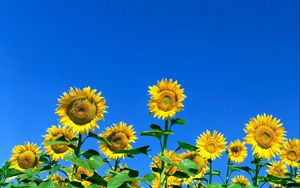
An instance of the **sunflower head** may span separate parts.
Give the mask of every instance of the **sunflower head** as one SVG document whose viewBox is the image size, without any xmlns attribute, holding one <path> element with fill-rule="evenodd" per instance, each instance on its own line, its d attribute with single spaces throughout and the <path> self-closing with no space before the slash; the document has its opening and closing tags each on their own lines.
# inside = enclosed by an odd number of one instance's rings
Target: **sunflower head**
<svg viewBox="0 0 300 188">
<path fill-rule="evenodd" d="M 245 132 L 247 133 L 245 140 L 247 144 L 252 144 L 253 154 L 255 154 L 260 158 L 265 158 L 270 159 L 280 152 L 280 149 L 281 145 L 285 140 L 285 131 L 280 122 L 280 120 L 278 120 L 270 115 L 262 114 L 264 115 L 258 115 L 257 118 L 252 118 L 246 126 Z"/>
<path fill-rule="evenodd" d="M 45 153 L 51 156 L 53 160 L 64 159 L 65 154 L 72 153 L 73 151 L 73 149 L 68 146 L 69 145 L 63 144 L 47 144 L 48 141 L 55 141 L 63 137 L 66 141 L 70 141 L 77 137 L 76 136 L 70 129 L 69 129 L 65 127 L 61 128 L 63 127 L 57 126 L 59 127 L 53 126 L 47 130 L 48 134 L 44 135 L 45 141 L 44 139 L 43 145 L 45 149 Z"/>
<path fill-rule="evenodd" d="M 104 142 L 100 142 L 100 149 L 108 158 L 113 159 L 123 158 L 126 157 L 126 154 L 120 153 L 116 153 L 117 151 L 130 149 L 132 148 L 131 143 L 134 142 L 138 138 L 135 136 L 135 132 L 132 126 L 133 125 L 128 125 L 123 122 L 118 123 L 120 124 L 113 124 L 113 126 L 105 129 L 107 130 L 101 134 L 99 135 L 106 139 L 110 142 L 110 145 Z"/>
<path fill-rule="evenodd" d="M 12 155 L 10 160 L 12 163 L 11 162 L 11 167 L 18 170 L 23 171 L 30 168 L 36 168 L 41 166 L 41 162 L 39 162 L 39 157 L 38 157 L 41 152 L 41 151 L 37 145 L 32 143 L 27 142 L 26 144 L 26 141 L 24 145 L 18 145 L 14 147 L 12 151 Z"/>
<path fill-rule="evenodd" d="M 65 126 L 69 126 L 74 132 L 79 133 L 88 133 L 89 130 L 95 130 L 96 127 L 98 127 L 97 122 L 99 120 L 104 120 L 104 113 L 106 113 L 105 109 L 108 107 L 105 105 L 106 101 L 101 95 L 101 92 L 97 93 L 96 94 L 96 90 L 91 90 L 91 87 L 86 87 L 81 90 L 76 88 L 74 90 L 71 86 L 69 93 L 64 92 L 63 96 L 59 100 L 59 105 L 56 112 L 60 117 L 60 122 Z"/>
<path fill-rule="evenodd" d="M 57 185 L 60 187 L 64 187 L 68 185 L 67 184 L 66 179 L 57 174 L 53 174 L 50 178 L 50 180 L 51 180 Z"/>
<path fill-rule="evenodd" d="M 285 175 L 288 171 L 286 165 L 280 161 L 274 161 L 270 163 L 270 166 L 268 166 L 267 173 L 269 175 L 275 176 L 279 178 L 281 178 L 285 176 Z M 279 185 L 275 183 L 270 182 L 271 185 L 275 187 L 278 187 Z"/>
<path fill-rule="evenodd" d="M 177 186 L 181 187 L 181 180 L 178 178 L 174 176 L 169 176 L 167 179 L 166 183 L 164 188 L 172 188 L 176 186 L 179 187 Z M 161 188 L 160 183 L 160 174 L 158 173 L 156 173 L 156 177 L 152 182 L 152 186 L 150 187 L 155 188 Z"/>
<path fill-rule="evenodd" d="M 179 156 L 180 160 L 188 159 L 191 160 L 196 163 L 198 170 L 195 176 L 193 177 L 185 178 L 184 181 L 185 184 L 188 184 L 194 181 L 193 179 L 198 179 L 203 178 L 205 174 L 208 169 L 208 163 L 207 159 L 203 158 L 198 152 L 193 152 L 189 151 L 187 152 L 181 153 Z"/>
<path fill-rule="evenodd" d="M 164 119 L 168 119 L 172 118 L 175 114 L 183 109 L 183 100 L 187 97 L 183 94 L 184 90 L 185 89 L 181 89 L 180 84 L 177 83 L 177 81 L 173 82 L 172 79 L 168 80 L 167 79 L 163 79 L 156 84 L 158 85 L 150 86 L 149 89 L 150 99 L 148 104 L 149 108 L 149 112 L 155 116 L 153 117 L 156 117 Z"/>
<path fill-rule="evenodd" d="M 226 146 L 226 138 L 224 138 L 224 136 L 216 131 L 214 131 L 211 135 L 211 132 L 207 130 L 206 132 L 202 134 L 197 138 L 196 145 L 199 149 L 198 148 L 198 152 L 202 157 L 213 160 L 217 157 L 220 157 L 223 151 L 224 153 Z"/>
<path fill-rule="evenodd" d="M 180 161 L 179 155 L 175 152 L 171 150 L 169 151 L 166 150 L 164 153 L 164 156 L 170 160 L 171 161 L 178 164 Z M 158 156 L 153 158 L 153 162 L 151 164 L 151 169 L 157 168 L 160 169 L 162 168 L 162 161 L 158 158 L 163 155 L 162 154 L 163 153 L 159 153 Z M 174 166 L 170 164 L 165 164 L 165 173 L 168 173 L 170 175 L 174 174 L 176 172 L 177 168 Z"/>
<path fill-rule="evenodd" d="M 290 140 L 285 143 L 284 142 L 283 148 L 281 151 L 281 156 L 280 156 L 283 162 L 293 167 L 299 168 L 300 166 L 300 140 L 298 139 L 294 139 Z"/>
<path fill-rule="evenodd" d="M 94 174 L 94 172 L 91 172 L 80 166 L 79 165 L 76 169 L 75 173 L 74 174 L 70 173 L 68 173 L 68 176 L 71 181 L 75 181 L 80 183 L 85 187 L 87 187 L 91 185 L 92 183 L 84 179 L 87 177 L 92 177 Z M 75 166 L 71 166 L 70 169 L 73 169 L 74 167 Z"/>
<path fill-rule="evenodd" d="M 236 177 L 232 178 L 232 183 L 236 184 L 240 184 L 241 186 L 241 188 L 244 188 L 250 185 L 250 184 L 249 180 L 244 176 L 240 175 L 238 176 L 234 176 Z"/>
<path fill-rule="evenodd" d="M 236 162 L 236 163 L 240 163 L 244 161 L 247 156 L 247 149 L 244 142 L 239 141 L 241 140 L 238 140 L 231 142 L 228 147 L 228 156 L 230 160 Z"/>
</svg>

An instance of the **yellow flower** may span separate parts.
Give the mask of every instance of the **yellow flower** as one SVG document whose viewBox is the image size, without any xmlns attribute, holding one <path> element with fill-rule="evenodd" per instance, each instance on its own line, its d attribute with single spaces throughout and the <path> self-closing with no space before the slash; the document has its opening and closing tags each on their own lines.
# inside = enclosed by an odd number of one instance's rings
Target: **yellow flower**
<svg viewBox="0 0 300 188">
<path fill-rule="evenodd" d="M 236 163 L 240 163 L 244 161 L 247 156 L 247 149 L 244 142 L 239 141 L 241 140 L 237 140 L 235 141 L 230 143 L 228 147 L 228 156 L 230 160 L 236 162 Z"/>
<path fill-rule="evenodd" d="M 69 93 L 64 92 L 63 96 L 59 100 L 59 105 L 56 112 L 60 117 L 60 122 L 65 126 L 69 126 L 74 132 L 79 133 L 88 133 L 90 129 L 95 130 L 96 126 L 98 129 L 97 120 L 104 120 L 104 113 L 106 113 L 105 108 L 106 110 L 107 106 L 105 106 L 106 100 L 101 96 L 101 92 L 97 93 L 94 89 L 92 91 L 90 87 L 86 87 L 82 90 L 75 88 L 74 90 L 71 86 Z"/>
<path fill-rule="evenodd" d="M 201 156 L 205 158 L 213 160 L 217 157 L 220 157 L 222 152 L 224 152 L 226 147 L 226 140 L 223 135 L 214 130 L 213 134 L 211 134 L 211 132 L 207 130 L 207 131 L 198 137 L 196 142 L 197 142 L 196 146 L 199 148 L 198 151 Z"/>
<path fill-rule="evenodd" d="M 66 179 L 57 174 L 53 174 L 50 179 L 51 180 L 57 185 L 60 187 L 64 187 L 68 185 L 67 184 Z"/>
<path fill-rule="evenodd" d="M 275 161 L 270 163 L 272 164 L 269 166 L 268 165 L 267 173 L 270 175 L 275 176 L 279 178 L 283 178 L 288 171 L 286 165 L 283 163 L 279 161 Z M 281 186 L 278 184 L 270 182 L 271 185 L 275 187 Z"/>
<path fill-rule="evenodd" d="M 64 156 L 69 153 L 73 153 L 73 149 L 69 147 L 65 144 L 47 144 L 48 141 L 55 141 L 60 138 L 63 137 L 66 141 L 70 141 L 75 138 L 76 138 L 76 136 L 70 129 L 53 126 L 47 130 L 48 134 L 46 135 L 44 135 L 45 141 L 44 139 L 43 145 L 45 149 L 45 153 L 51 156 L 53 160 L 65 159 L 64 158 Z"/>
<path fill-rule="evenodd" d="M 133 142 L 138 138 L 135 136 L 135 132 L 132 126 L 132 125 L 127 126 L 127 124 L 123 122 L 118 123 L 120 124 L 113 124 L 113 127 L 110 127 L 106 128 L 106 131 L 99 135 L 102 137 L 106 139 L 110 142 L 110 146 L 104 142 L 100 142 L 100 149 L 108 158 L 113 159 L 123 158 L 126 157 L 126 154 L 119 153 L 115 153 L 118 151 L 131 149 L 133 147 L 129 144 Z"/>
<path fill-rule="evenodd" d="M 171 150 L 172 151 L 166 151 L 164 152 L 164 156 L 170 160 L 171 161 L 178 164 L 180 162 L 180 158 L 179 158 L 178 154 Z M 158 157 L 154 157 L 153 159 L 153 163 L 152 161 L 151 166 L 152 170 L 153 168 L 157 168 L 161 169 L 162 167 L 162 162 Z M 169 164 L 165 164 L 165 173 L 169 173 L 169 175 L 173 175 L 176 172 L 177 168 Z M 158 156 L 162 156 L 161 152 L 160 154 L 159 152 Z"/>
<path fill-rule="evenodd" d="M 264 115 L 258 115 L 257 118 L 251 118 L 248 124 L 246 124 L 246 128 L 245 131 L 247 134 L 245 138 L 246 143 L 252 145 L 253 153 L 257 155 L 257 157 L 270 159 L 280 152 L 280 149 L 282 144 L 285 140 L 285 131 L 280 122 L 280 120 L 278 120 L 270 115 L 262 114 Z"/>
<path fill-rule="evenodd" d="M 149 89 L 150 99 L 148 104 L 150 113 L 155 115 L 153 116 L 156 117 L 164 119 L 171 119 L 175 114 L 183 109 L 183 100 L 187 97 L 183 94 L 184 90 L 180 88 L 180 84 L 177 83 L 177 81 L 173 82 L 172 79 L 168 80 L 166 79 L 162 79 L 161 81 L 156 84 L 158 85 L 150 86 Z"/>
<path fill-rule="evenodd" d="M 37 145 L 32 143 L 26 143 L 26 141 L 24 145 L 18 145 L 14 147 L 12 151 L 12 155 L 10 160 L 12 163 L 11 162 L 11 167 L 18 170 L 23 171 L 30 168 L 36 168 L 41 166 L 41 162 L 39 162 L 39 158 L 38 156 L 41 152 L 41 151 Z"/>
<path fill-rule="evenodd" d="M 293 139 L 291 140 L 290 140 L 283 145 L 283 149 L 281 151 L 281 157 L 282 161 L 288 165 L 292 166 L 293 167 L 300 167 L 300 140 L 298 139 Z"/>
<path fill-rule="evenodd" d="M 80 183 L 85 187 L 87 187 L 91 185 L 92 183 L 86 180 L 85 181 L 85 177 L 92 177 L 94 174 L 94 172 L 91 172 L 80 166 L 78 166 L 74 175 L 70 174 L 68 174 L 69 179 L 73 181 L 79 182 Z M 74 166 L 71 166 L 71 170 L 73 167 Z"/>
<path fill-rule="evenodd" d="M 208 163 L 207 159 L 206 159 L 201 156 L 200 156 L 198 152 L 193 152 L 187 151 L 189 152 L 181 153 L 179 156 L 181 160 L 188 159 L 189 159 L 196 163 L 198 168 L 198 170 L 195 176 L 193 177 L 185 178 L 184 181 L 185 184 L 188 184 L 194 181 L 193 179 L 197 178 L 198 179 L 203 178 L 205 174 L 208 169 Z"/>
<path fill-rule="evenodd" d="M 165 188 L 173 188 L 175 186 L 181 186 L 181 182 L 180 179 L 173 176 L 169 176 L 167 179 L 166 183 Z M 152 188 L 161 188 L 160 183 L 160 174 L 158 173 L 156 173 L 156 177 L 153 181 L 152 184 Z"/>
<path fill-rule="evenodd" d="M 245 177 L 241 175 L 237 176 L 236 175 L 233 179 L 232 177 L 232 183 L 237 184 L 241 184 L 241 188 L 245 188 L 245 187 L 250 185 L 250 184 L 249 180 Z"/>
</svg>

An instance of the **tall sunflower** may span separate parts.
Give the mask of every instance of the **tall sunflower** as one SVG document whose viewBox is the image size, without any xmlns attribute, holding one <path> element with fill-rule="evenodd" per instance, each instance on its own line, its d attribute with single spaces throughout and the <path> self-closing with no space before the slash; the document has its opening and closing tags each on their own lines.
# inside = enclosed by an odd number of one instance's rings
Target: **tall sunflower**
<svg viewBox="0 0 300 188">
<path fill-rule="evenodd" d="M 84 187 L 87 187 L 91 185 L 92 183 L 89 181 L 85 180 L 85 177 L 92 177 L 94 174 L 94 172 L 91 172 L 80 166 L 79 165 L 76 169 L 76 170 L 74 175 L 70 174 L 68 174 L 69 179 L 73 181 L 81 183 Z M 74 166 L 71 166 L 71 170 L 73 167 Z"/>
<path fill-rule="evenodd" d="M 45 153 L 49 155 L 55 160 L 64 159 L 64 156 L 69 153 L 73 153 L 73 149 L 71 148 L 66 144 L 47 144 L 48 141 L 55 141 L 60 138 L 63 137 L 66 141 L 70 141 L 75 138 L 76 138 L 76 135 L 69 129 L 65 127 L 61 128 L 63 127 L 57 126 L 59 127 L 53 126 L 47 130 L 48 134 L 44 135 L 45 141 L 44 139 L 43 145 L 45 149 Z"/>
<path fill-rule="evenodd" d="M 283 145 L 283 149 L 281 151 L 281 156 L 280 156 L 283 162 L 293 167 L 300 167 L 300 140 L 298 139 L 293 139 L 288 141 Z"/>
<path fill-rule="evenodd" d="M 283 178 L 288 171 L 286 165 L 280 161 L 274 161 L 270 163 L 270 166 L 268 166 L 267 173 L 270 175 L 275 176 L 279 178 Z M 278 187 L 279 185 L 275 183 L 271 182 L 270 181 L 270 185 L 275 186 L 273 187 Z"/>
<path fill-rule="evenodd" d="M 228 147 L 228 156 L 230 160 L 236 162 L 236 163 L 240 163 L 244 161 L 247 156 L 247 149 L 244 142 L 239 141 L 241 140 L 238 140 L 231 142 Z"/>
<path fill-rule="evenodd" d="M 171 150 L 170 151 L 166 150 L 164 153 L 164 156 L 170 160 L 171 161 L 178 164 L 180 161 L 179 155 L 175 152 Z M 152 169 L 157 168 L 161 169 L 162 167 L 162 161 L 158 158 L 163 155 L 160 152 L 158 155 L 158 157 L 153 157 L 153 162 L 151 163 L 151 167 Z M 173 175 L 176 171 L 178 169 L 174 166 L 170 164 L 165 164 L 165 173 L 169 173 L 169 175 Z"/>
<path fill-rule="evenodd" d="M 101 95 L 101 92 L 96 93 L 95 89 L 91 90 L 91 87 L 86 87 L 81 90 L 76 88 L 74 90 L 71 86 L 69 93 L 64 92 L 63 96 L 59 100 L 59 105 L 56 110 L 56 114 L 60 115 L 60 122 L 65 126 L 69 126 L 74 132 L 79 133 L 88 133 L 89 130 L 95 130 L 96 126 L 98 129 L 97 120 L 104 120 L 104 113 L 106 113 L 105 109 L 108 107 L 105 105 L 106 101 Z"/>
<path fill-rule="evenodd" d="M 285 140 L 285 131 L 281 124 L 279 119 L 274 118 L 270 115 L 262 114 L 264 115 L 258 115 L 257 118 L 251 118 L 248 124 L 246 124 L 246 129 L 244 130 L 247 134 L 245 138 L 245 142 L 252 145 L 253 153 L 254 154 L 255 154 L 260 158 L 265 158 L 270 159 L 280 152 L 280 149 L 282 144 Z"/>
<path fill-rule="evenodd" d="M 168 80 L 167 79 L 163 79 L 156 84 L 158 85 L 150 86 L 149 89 L 150 99 L 148 104 L 150 113 L 155 115 L 153 116 L 156 117 L 164 119 L 168 119 L 172 118 L 175 114 L 183 109 L 183 100 L 187 97 L 183 94 L 184 90 L 185 89 L 181 89 L 180 84 L 177 83 L 177 81 L 173 82 L 172 79 Z"/>
<path fill-rule="evenodd" d="M 249 180 L 244 176 L 240 175 L 238 176 L 234 176 L 236 177 L 232 178 L 232 183 L 236 184 L 240 184 L 241 186 L 241 188 L 244 188 L 250 185 L 250 184 Z"/>
<path fill-rule="evenodd" d="M 108 158 L 113 159 L 123 158 L 126 157 L 126 154 L 120 153 L 116 153 L 117 151 L 130 149 L 133 147 L 129 144 L 133 142 L 138 138 L 135 136 L 135 132 L 132 125 L 128 125 L 123 122 L 118 123 L 120 124 L 115 124 L 111 127 L 106 128 L 106 131 L 99 135 L 106 139 L 110 142 L 110 145 L 104 142 L 100 142 L 100 149 Z"/>
<path fill-rule="evenodd" d="M 185 184 L 188 184 L 194 181 L 193 179 L 198 179 L 203 178 L 205 174 L 208 169 L 208 163 L 207 159 L 203 158 L 198 152 L 193 152 L 189 151 L 180 154 L 179 157 L 181 160 L 188 159 L 189 159 L 196 163 L 198 170 L 195 176 L 193 177 L 185 178 L 184 181 Z"/>
<path fill-rule="evenodd" d="M 211 132 L 207 130 L 206 132 L 202 134 L 197 138 L 196 145 L 199 149 L 198 148 L 198 152 L 202 157 L 213 160 L 217 157 L 220 157 L 223 151 L 224 153 L 226 146 L 226 139 L 222 134 L 215 131 L 211 134 Z"/>
<path fill-rule="evenodd" d="M 24 145 L 18 145 L 14 147 L 12 151 L 12 155 L 10 160 L 12 163 L 11 162 L 11 167 L 18 170 L 23 171 L 30 168 L 36 168 L 41 166 L 41 162 L 39 160 L 39 155 L 41 152 L 41 151 L 37 145 L 32 143 L 27 142 L 26 144 L 26 141 Z"/>
</svg>

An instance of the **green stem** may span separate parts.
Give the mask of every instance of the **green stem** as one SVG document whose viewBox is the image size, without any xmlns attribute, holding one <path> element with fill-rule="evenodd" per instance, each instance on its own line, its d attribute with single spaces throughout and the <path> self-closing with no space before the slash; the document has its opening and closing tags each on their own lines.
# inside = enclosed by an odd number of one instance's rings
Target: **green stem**
<svg viewBox="0 0 300 188">
<path fill-rule="evenodd" d="M 228 156 L 227 168 L 226 175 L 225 188 L 229 187 L 228 186 L 229 176 L 230 171 L 229 167 L 230 163 L 231 162 L 229 157 Z"/>
<path fill-rule="evenodd" d="M 254 186 L 258 186 L 258 176 L 260 168 L 259 164 L 260 160 L 261 159 L 257 159 L 257 162 L 255 164 L 256 168 L 255 169 L 254 184 Z"/>
<path fill-rule="evenodd" d="M 293 168 L 290 164 L 289 168 L 290 166 L 290 178 L 293 179 Z"/>
<path fill-rule="evenodd" d="M 76 156 L 79 157 L 80 150 L 82 143 L 82 135 L 83 134 L 79 133 L 78 143 L 75 153 Z"/>
<path fill-rule="evenodd" d="M 209 176 L 209 184 L 213 183 L 212 182 L 212 161 L 213 160 L 209 159 L 209 169 L 210 167 Z"/>
<path fill-rule="evenodd" d="M 162 161 L 162 168 L 160 174 L 160 187 L 163 188 L 165 187 L 165 181 L 166 183 L 165 174 L 165 167 L 166 165 L 164 161 Z M 168 135 L 164 135 L 163 145 L 161 153 L 162 156 L 164 156 L 165 151 L 167 147 Z M 165 130 L 163 131 L 168 131 L 169 126 L 168 124 L 168 120 L 165 120 Z"/>
</svg>

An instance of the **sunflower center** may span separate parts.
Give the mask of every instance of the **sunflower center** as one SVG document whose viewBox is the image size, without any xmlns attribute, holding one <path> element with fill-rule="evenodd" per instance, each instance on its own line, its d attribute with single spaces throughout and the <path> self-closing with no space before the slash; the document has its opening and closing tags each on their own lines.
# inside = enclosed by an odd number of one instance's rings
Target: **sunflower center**
<svg viewBox="0 0 300 188">
<path fill-rule="evenodd" d="M 292 150 L 289 151 L 287 157 L 288 159 L 292 161 L 297 161 L 295 160 L 299 159 L 299 155 L 298 151 L 292 149 Z"/>
<path fill-rule="evenodd" d="M 23 169 L 26 169 L 31 168 L 35 166 L 37 164 L 38 160 L 35 154 L 31 151 L 26 151 L 22 153 L 18 156 L 17 162 L 19 166 Z"/>
<path fill-rule="evenodd" d="M 55 144 L 51 145 L 51 148 L 55 153 L 60 154 L 65 152 L 70 148 L 65 144 Z"/>
<path fill-rule="evenodd" d="M 126 134 L 121 132 L 117 133 L 109 137 L 108 141 L 112 144 L 108 146 L 111 150 L 115 152 L 116 151 L 122 150 L 126 148 L 128 144 L 128 139 Z"/>
<path fill-rule="evenodd" d="M 271 147 L 276 137 L 275 133 L 270 127 L 266 126 L 263 125 L 263 126 L 258 127 L 256 131 L 255 132 L 254 138 L 259 146 L 263 148 L 263 149 L 267 149 Z"/>
<path fill-rule="evenodd" d="M 214 141 L 209 141 L 211 142 L 208 142 L 206 146 L 206 150 L 210 153 L 212 153 L 216 152 L 218 148 L 218 144 Z"/>
<path fill-rule="evenodd" d="M 175 93 L 171 91 L 167 90 L 160 92 L 159 95 L 158 108 L 163 111 L 169 111 L 174 108 L 175 104 L 176 106 L 176 101 L 177 101 Z"/>
<path fill-rule="evenodd" d="M 83 99 L 77 99 L 70 103 L 70 104 L 67 108 L 67 113 L 70 119 L 75 123 L 79 125 L 83 125 L 88 123 L 92 121 L 95 118 L 97 109 L 96 104 L 85 98 L 81 98 Z"/>
<path fill-rule="evenodd" d="M 231 151 L 233 156 L 236 157 L 240 156 L 240 152 L 242 148 L 238 146 L 233 146 L 235 147 L 231 147 L 230 150 Z"/>
</svg>

